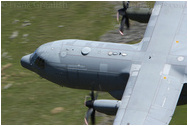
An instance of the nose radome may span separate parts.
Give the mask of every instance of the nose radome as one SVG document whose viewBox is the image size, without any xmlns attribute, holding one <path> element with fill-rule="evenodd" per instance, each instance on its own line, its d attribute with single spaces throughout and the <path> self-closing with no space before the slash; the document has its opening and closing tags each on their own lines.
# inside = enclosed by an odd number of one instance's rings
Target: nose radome
<svg viewBox="0 0 188 126">
<path fill-rule="evenodd" d="M 21 63 L 22 67 L 26 68 L 31 70 L 30 58 L 31 54 L 24 56 L 21 58 Z"/>
</svg>

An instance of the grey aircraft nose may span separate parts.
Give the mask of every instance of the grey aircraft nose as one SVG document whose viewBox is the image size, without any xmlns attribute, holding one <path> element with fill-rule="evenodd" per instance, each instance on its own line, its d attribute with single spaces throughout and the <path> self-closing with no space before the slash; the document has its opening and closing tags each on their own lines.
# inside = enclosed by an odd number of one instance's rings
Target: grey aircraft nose
<svg viewBox="0 0 188 126">
<path fill-rule="evenodd" d="M 32 68 L 30 61 L 30 58 L 31 54 L 24 56 L 21 58 L 21 64 L 23 67 L 28 69 L 31 70 Z"/>
</svg>

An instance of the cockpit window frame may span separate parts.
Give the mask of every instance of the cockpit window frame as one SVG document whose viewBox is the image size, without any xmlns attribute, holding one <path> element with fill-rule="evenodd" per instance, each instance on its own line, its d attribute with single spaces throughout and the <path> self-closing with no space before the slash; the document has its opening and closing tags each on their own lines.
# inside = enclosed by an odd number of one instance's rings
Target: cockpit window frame
<svg viewBox="0 0 188 126">
<path fill-rule="evenodd" d="M 39 56 L 38 55 L 36 52 L 36 51 L 31 55 L 30 59 L 31 63 L 31 65 L 35 65 L 39 68 L 44 69 L 45 67 L 45 60 Z"/>
<path fill-rule="evenodd" d="M 31 55 L 30 59 L 31 65 L 33 65 L 38 56 L 36 52 L 36 51 Z"/>
</svg>

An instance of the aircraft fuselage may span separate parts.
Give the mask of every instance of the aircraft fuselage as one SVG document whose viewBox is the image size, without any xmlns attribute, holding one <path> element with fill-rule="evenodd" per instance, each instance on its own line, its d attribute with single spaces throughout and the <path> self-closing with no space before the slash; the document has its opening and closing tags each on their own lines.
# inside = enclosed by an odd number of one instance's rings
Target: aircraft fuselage
<svg viewBox="0 0 188 126">
<path fill-rule="evenodd" d="M 95 90 L 111 92 L 116 91 L 124 91 L 127 82 L 129 78 L 129 74 L 134 57 L 132 51 L 137 49 L 131 45 L 113 43 L 99 42 L 92 41 L 74 40 L 61 40 L 42 45 L 32 54 L 23 57 L 21 61 L 22 66 L 35 72 L 42 77 L 46 79 L 62 86 L 79 89 Z"/>
</svg>

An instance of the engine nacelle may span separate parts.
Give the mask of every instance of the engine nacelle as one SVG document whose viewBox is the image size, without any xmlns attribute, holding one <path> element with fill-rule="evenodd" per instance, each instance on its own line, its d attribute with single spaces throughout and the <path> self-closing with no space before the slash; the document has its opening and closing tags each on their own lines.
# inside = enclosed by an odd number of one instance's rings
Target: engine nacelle
<svg viewBox="0 0 188 126">
<path fill-rule="evenodd" d="M 121 101 L 115 100 L 95 100 L 94 102 L 90 101 L 88 101 L 86 102 L 86 106 L 90 108 L 94 108 L 96 111 L 109 115 L 115 115 L 121 103 Z"/>
<path fill-rule="evenodd" d="M 148 23 L 149 20 L 152 12 L 152 8 L 128 8 L 126 12 L 127 12 L 129 18 L 136 21 L 143 23 Z"/>
</svg>

